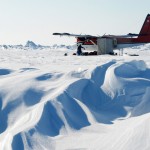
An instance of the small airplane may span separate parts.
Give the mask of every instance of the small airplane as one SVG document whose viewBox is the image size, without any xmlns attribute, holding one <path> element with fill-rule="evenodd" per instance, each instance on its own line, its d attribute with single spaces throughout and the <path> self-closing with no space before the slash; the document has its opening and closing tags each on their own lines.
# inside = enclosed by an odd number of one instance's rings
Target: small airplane
<svg viewBox="0 0 150 150">
<path fill-rule="evenodd" d="M 77 44 L 80 43 L 82 43 L 82 45 L 85 49 L 86 50 L 98 51 L 100 50 L 102 55 L 102 53 L 101 49 L 104 49 L 104 45 L 110 45 L 111 42 L 111 46 L 107 46 L 108 48 L 105 47 L 105 49 L 107 49 L 111 47 L 112 50 L 117 49 L 122 49 L 128 47 L 130 47 L 138 45 L 142 45 L 148 43 L 150 43 L 150 14 L 148 14 L 139 33 L 139 34 L 130 33 L 126 35 L 108 35 L 98 36 L 86 35 L 82 35 L 66 33 L 53 33 L 53 35 L 66 36 L 75 37 L 77 40 Z M 106 51 L 105 51 L 106 54 L 108 52 Z M 112 51 L 107 51 L 109 52 L 111 52 Z"/>
</svg>

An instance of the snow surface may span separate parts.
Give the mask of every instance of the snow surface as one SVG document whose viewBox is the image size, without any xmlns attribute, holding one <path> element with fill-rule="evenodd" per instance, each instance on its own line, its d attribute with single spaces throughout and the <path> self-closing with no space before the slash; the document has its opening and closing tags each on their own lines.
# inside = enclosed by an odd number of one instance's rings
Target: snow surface
<svg viewBox="0 0 150 150">
<path fill-rule="evenodd" d="M 29 47 L 28 49 L 22 46 L 10 47 L 12 46 L 1 46 L 0 51 L 0 149 L 3 150 L 150 150 L 150 87 L 150 44 L 145 45 L 132 48 L 124 49 L 124 56 L 112 56 L 108 55 L 96 56 L 72 56 L 73 51 L 64 47 L 53 49 L 49 47 L 35 50 Z M 130 56 L 127 54 L 137 54 L 140 56 Z M 29 41 L 28 46 L 33 45 Z M 68 56 L 64 56 L 64 53 L 68 53 Z"/>
</svg>

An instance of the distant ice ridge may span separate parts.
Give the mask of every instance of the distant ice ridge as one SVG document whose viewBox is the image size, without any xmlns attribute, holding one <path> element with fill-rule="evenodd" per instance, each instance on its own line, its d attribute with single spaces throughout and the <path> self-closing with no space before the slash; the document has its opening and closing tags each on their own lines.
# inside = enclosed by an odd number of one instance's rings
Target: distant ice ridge
<svg viewBox="0 0 150 150">
<path fill-rule="evenodd" d="M 34 49 L 36 49 L 40 47 L 41 47 L 41 45 L 37 45 L 33 42 L 31 41 L 27 41 L 26 45 L 24 46 L 26 47 Z"/>
<path fill-rule="evenodd" d="M 51 46 L 46 46 L 38 44 L 36 44 L 32 41 L 28 40 L 25 45 L 20 45 L 22 44 L 18 45 L 0 45 L 0 49 L 25 49 L 23 50 L 30 49 L 34 49 L 32 50 L 41 49 L 68 49 L 72 50 L 76 49 L 76 45 L 61 45 L 55 44 Z"/>
</svg>

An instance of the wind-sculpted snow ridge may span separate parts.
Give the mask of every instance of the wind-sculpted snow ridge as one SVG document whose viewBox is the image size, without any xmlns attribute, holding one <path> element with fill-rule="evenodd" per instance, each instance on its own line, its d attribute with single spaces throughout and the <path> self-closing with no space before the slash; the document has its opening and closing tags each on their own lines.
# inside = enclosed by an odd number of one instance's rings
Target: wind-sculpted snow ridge
<svg viewBox="0 0 150 150">
<path fill-rule="evenodd" d="M 95 68 L 91 73 L 91 77 L 88 78 L 88 70 L 77 71 L 73 71 L 66 73 L 44 71 L 36 68 L 23 68 L 19 70 L 0 69 L 0 146 L 2 150 L 28 150 L 32 149 L 36 150 L 53 149 L 111 149 L 131 149 L 131 145 L 133 149 L 138 149 L 145 145 L 147 149 L 150 148 L 150 144 L 143 140 L 141 142 L 138 147 L 135 143 L 140 141 L 138 137 L 149 139 L 150 135 L 148 134 L 144 135 L 146 131 L 140 132 L 139 131 L 140 126 L 145 127 L 148 132 L 150 128 L 146 123 L 150 121 L 148 118 L 150 110 L 150 70 L 146 65 L 144 61 L 135 61 L 123 62 L 111 61 Z M 127 140 L 128 135 L 135 140 L 132 142 Z M 122 134 L 120 132 L 125 130 L 127 131 Z M 129 125 L 130 129 L 126 129 Z M 141 117 L 145 118 L 140 120 Z"/>
<path fill-rule="evenodd" d="M 148 93 L 150 86 L 150 70 L 146 68 L 146 64 L 142 61 L 130 61 L 132 62 L 127 62 L 119 64 L 119 63 L 113 65 L 107 70 L 104 83 L 102 87 L 102 88 L 107 95 L 110 95 L 112 101 L 110 103 L 113 104 L 113 111 L 115 108 L 115 111 L 119 112 L 119 115 L 124 116 L 128 114 L 129 112 L 130 116 L 132 116 L 143 115 L 141 114 L 148 113 L 150 110 L 149 105 L 146 106 L 146 102 L 148 104 L 149 99 L 149 95 Z M 110 104 L 109 103 L 109 106 L 110 108 Z"/>
</svg>

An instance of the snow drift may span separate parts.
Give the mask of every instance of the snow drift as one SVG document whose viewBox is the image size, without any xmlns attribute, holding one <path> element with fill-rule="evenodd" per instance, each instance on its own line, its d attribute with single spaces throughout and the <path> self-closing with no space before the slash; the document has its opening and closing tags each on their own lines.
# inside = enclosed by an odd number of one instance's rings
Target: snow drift
<svg viewBox="0 0 150 150">
<path fill-rule="evenodd" d="M 26 52 L 22 52 L 23 56 L 26 57 L 17 67 L 8 65 L 7 62 L 2 64 L 3 66 L 0 70 L 0 147 L 4 150 L 16 150 L 33 149 L 37 150 L 46 149 L 107 149 L 113 150 L 120 149 L 149 149 L 150 145 L 148 141 L 150 137 L 148 133 L 150 129 L 149 125 L 150 119 L 150 68 L 149 63 L 146 59 L 141 60 L 141 58 L 136 60 L 130 57 L 122 56 L 123 61 L 117 56 L 115 61 L 109 56 L 81 57 L 71 56 L 67 57 L 61 56 L 57 56 L 58 60 L 54 59 L 48 60 L 47 54 L 50 52 L 46 51 L 39 51 L 38 56 L 40 55 L 38 66 L 35 62 L 37 59 L 37 54 L 35 57 L 35 52 L 29 52 L 31 57 L 28 59 Z M 17 50 L 12 61 L 15 66 L 18 61 L 18 50 Z M 6 60 L 8 60 L 9 56 L 7 52 L 5 52 L 6 56 Z M 45 66 L 45 62 L 42 60 L 51 62 Z M 80 63 L 84 61 L 88 63 L 85 65 Z M 98 64 L 100 59 L 104 63 Z M 90 59 L 91 66 L 88 64 Z M 0 61 L 4 60 L 2 57 Z M 52 55 L 48 57 L 52 58 Z M 63 55 L 61 50 L 61 55 Z M 29 63 L 27 68 L 27 63 Z M 60 67 L 60 62 L 62 63 Z"/>
</svg>

